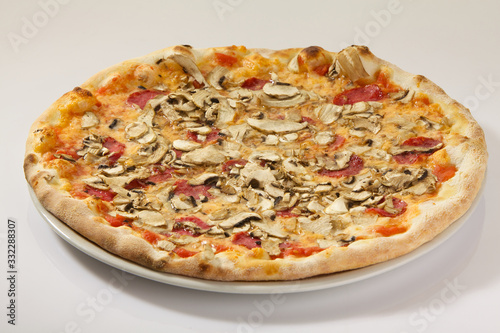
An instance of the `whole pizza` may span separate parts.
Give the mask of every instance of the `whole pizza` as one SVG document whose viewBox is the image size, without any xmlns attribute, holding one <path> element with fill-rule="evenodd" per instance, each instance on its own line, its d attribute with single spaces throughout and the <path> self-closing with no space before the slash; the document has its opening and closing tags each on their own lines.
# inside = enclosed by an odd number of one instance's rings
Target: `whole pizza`
<svg viewBox="0 0 500 333">
<path fill-rule="evenodd" d="M 120 257 L 162 272 L 213 280 L 239 281 L 293 280 L 359 268 L 386 261 L 410 252 L 434 238 L 468 210 L 480 188 L 487 164 L 487 154 L 483 131 L 467 109 L 449 97 L 437 86 L 422 76 L 410 74 L 375 56 L 364 46 L 351 46 L 339 52 L 330 52 L 316 46 L 282 50 L 250 49 L 240 46 L 197 49 L 184 45 L 167 48 L 136 59 L 123 62 L 102 71 L 60 98 L 36 120 L 29 134 L 24 165 L 26 177 L 40 203 L 56 217 L 90 241 Z"/>
</svg>

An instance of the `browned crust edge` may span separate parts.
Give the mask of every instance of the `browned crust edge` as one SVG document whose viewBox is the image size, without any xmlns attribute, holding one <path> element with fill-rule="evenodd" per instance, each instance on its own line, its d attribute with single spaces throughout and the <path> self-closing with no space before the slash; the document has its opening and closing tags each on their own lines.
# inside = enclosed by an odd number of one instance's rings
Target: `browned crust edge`
<svg viewBox="0 0 500 333">
<path fill-rule="evenodd" d="M 449 147 L 449 153 L 453 160 L 459 167 L 456 176 L 443 185 L 438 195 L 434 200 L 419 207 L 421 214 L 411 221 L 412 226 L 407 232 L 389 237 L 357 241 L 346 247 L 334 247 L 305 258 L 292 258 L 269 260 L 241 257 L 234 260 L 229 253 L 221 253 L 211 257 L 200 254 L 184 259 L 175 258 L 164 251 L 159 251 L 128 228 L 114 228 L 102 222 L 83 201 L 74 199 L 50 185 L 51 171 L 41 169 L 38 155 L 33 152 L 33 132 L 37 127 L 40 120 L 56 110 L 57 101 L 43 113 L 33 125 L 27 142 L 24 166 L 26 178 L 43 207 L 80 234 L 106 250 L 119 256 L 155 270 L 176 274 L 213 280 L 239 281 L 292 280 L 363 267 L 392 259 L 408 253 L 431 240 L 464 214 L 472 204 L 481 186 L 485 172 L 487 161 L 487 151 L 483 132 L 468 110 L 445 94 L 444 91 L 425 77 L 412 75 L 387 62 L 376 57 L 365 47 L 357 47 L 364 63 L 374 68 L 384 65 L 394 69 L 394 80 L 403 86 L 415 88 L 419 91 L 429 94 L 432 98 L 448 106 L 445 112 L 457 112 L 468 120 L 462 129 L 458 129 L 471 140 L 457 147 Z M 203 56 L 207 49 L 190 49 L 183 47 L 174 47 L 161 50 L 146 56 L 121 63 L 97 73 L 84 83 L 81 87 L 92 90 L 112 72 L 126 71 L 131 65 L 143 61 L 150 62 L 177 49 L 188 53 L 197 58 Z M 273 54 L 272 50 L 258 51 L 262 53 Z"/>
</svg>

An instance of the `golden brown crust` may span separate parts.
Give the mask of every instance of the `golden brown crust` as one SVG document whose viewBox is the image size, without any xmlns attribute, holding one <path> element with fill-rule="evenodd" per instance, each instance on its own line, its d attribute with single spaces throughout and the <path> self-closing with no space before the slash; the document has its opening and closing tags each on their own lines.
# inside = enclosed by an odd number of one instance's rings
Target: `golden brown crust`
<svg viewBox="0 0 500 333">
<path fill-rule="evenodd" d="M 126 227 L 111 227 L 89 207 L 88 202 L 91 198 L 80 200 L 72 198 L 65 190 L 58 177 L 52 170 L 43 168 L 37 146 L 36 131 L 42 122 L 50 121 L 54 113 L 69 105 L 73 112 L 81 112 L 89 108 L 79 103 L 70 104 L 77 99 L 90 105 L 96 102 L 91 92 L 97 90 L 112 73 L 126 74 L 130 68 L 142 63 L 154 63 L 157 59 L 179 53 L 197 60 L 218 49 L 203 50 L 177 46 L 113 66 L 93 76 L 80 87 L 65 95 L 40 116 L 31 129 L 27 144 L 24 166 L 26 178 L 43 206 L 67 225 L 85 237 L 111 253 L 153 269 L 170 273 L 214 280 L 235 280 L 250 281 L 273 280 L 291 280 L 363 267 L 395 258 L 410 252 L 432 239 L 460 217 L 469 209 L 481 186 L 487 163 L 487 154 L 483 131 L 467 109 L 446 95 L 442 89 L 424 77 L 407 73 L 393 65 L 376 57 L 365 47 L 356 47 L 368 73 L 373 76 L 382 65 L 392 69 L 392 79 L 396 84 L 425 94 L 443 106 L 445 114 L 455 120 L 451 130 L 468 138 L 465 142 L 445 147 L 452 163 L 457 166 L 457 172 L 451 180 L 442 184 L 436 196 L 413 208 L 413 212 L 418 211 L 409 222 L 410 227 L 406 232 L 387 237 L 360 239 L 346 247 L 332 247 L 304 258 L 287 257 L 273 260 L 252 258 L 232 252 L 221 252 L 217 254 L 203 252 L 188 258 L 182 258 L 157 249 L 131 229 Z M 262 54 L 283 53 L 292 57 L 299 52 L 307 58 L 316 59 L 324 50 L 318 47 L 310 47 L 302 50 L 296 49 L 281 51 L 258 51 Z M 333 58 L 336 53 L 329 53 Z"/>
</svg>

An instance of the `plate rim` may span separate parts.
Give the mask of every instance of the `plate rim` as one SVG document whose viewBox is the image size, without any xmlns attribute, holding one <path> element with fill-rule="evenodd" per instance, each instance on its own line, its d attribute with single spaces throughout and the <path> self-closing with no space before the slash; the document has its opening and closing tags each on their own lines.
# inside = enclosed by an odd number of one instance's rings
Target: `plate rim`
<svg viewBox="0 0 500 333">
<path fill-rule="evenodd" d="M 395 269 L 411 262 L 433 250 L 450 238 L 465 224 L 476 209 L 483 194 L 483 183 L 470 207 L 463 215 L 430 241 L 423 244 L 411 252 L 399 257 L 383 262 L 352 270 L 323 275 L 299 280 L 285 281 L 222 281 L 208 280 L 156 271 L 122 258 L 100 247 L 69 227 L 42 206 L 32 188 L 28 184 L 29 194 L 36 209 L 43 219 L 59 237 L 75 248 L 96 260 L 122 271 L 154 281 L 174 286 L 203 291 L 233 294 L 281 294 L 314 291 L 338 287 L 374 277 Z"/>
</svg>

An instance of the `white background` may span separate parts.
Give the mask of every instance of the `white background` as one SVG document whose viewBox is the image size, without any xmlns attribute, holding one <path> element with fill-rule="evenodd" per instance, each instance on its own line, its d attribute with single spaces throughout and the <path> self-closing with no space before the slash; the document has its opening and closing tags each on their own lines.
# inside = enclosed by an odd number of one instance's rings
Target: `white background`
<svg viewBox="0 0 500 333">
<path fill-rule="evenodd" d="M 500 65 L 500 1 L 270 1 L 233 0 L 163 1 L 42 0 L 16 1 L 0 0 L 0 143 L 1 147 L 0 240 L 0 332 L 135 332 L 139 331 L 198 332 L 367 332 L 500 332 L 500 290 L 498 190 L 500 183 Z M 117 270 L 83 254 L 59 238 L 41 218 L 31 202 L 22 170 L 25 139 L 30 125 L 42 111 L 63 94 L 107 66 L 175 44 L 188 44 L 198 47 L 237 45 L 280 49 L 316 45 L 335 51 L 354 43 L 368 45 L 373 53 L 412 73 L 425 75 L 442 87 L 454 98 L 468 106 L 485 131 L 490 154 L 486 185 L 477 209 L 458 232 L 431 252 L 404 266 L 378 276 L 343 286 L 319 291 L 279 295 L 237 295 L 199 291 L 166 285 L 130 275 L 121 275 Z M 7 324 L 7 218 L 17 220 L 17 274 L 16 326 Z"/>
</svg>

